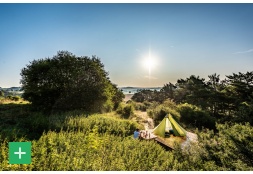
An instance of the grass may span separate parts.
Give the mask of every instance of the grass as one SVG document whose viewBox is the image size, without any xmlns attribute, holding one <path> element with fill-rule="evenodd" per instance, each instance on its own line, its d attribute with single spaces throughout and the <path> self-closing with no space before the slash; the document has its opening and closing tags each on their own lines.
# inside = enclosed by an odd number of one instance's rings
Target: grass
<svg viewBox="0 0 253 174">
<path fill-rule="evenodd" d="M 181 144 L 186 141 L 186 137 L 181 137 L 170 135 L 170 137 L 168 138 L 164 138 L 160 137 L 169 147 L 173 147 L 173 149 L 176 145 L 177 144 Z"/>
<path fill-rule="evenodd" d="M 141 141 L 137 141 L 132 138 L 132 133 L 137 127 L 142 128 L 142 126 L 135 122 L 127 119 L 123 119 L 114 112 L 103 114 L 94 114 L 89 116 L 77 112 L 51 115 L 47 116 L 37 112 L 31 112 L 29 109 L 29 103 L 25 104 L 15 102 L 5 101 L 0 106 L 1 111 L 4 117 L 0 117 L 2 120 L 0 134 L 0 170 L 9 170 L 26 171 L 35 170 L 40 171 L 47 170 L 94 170 L 98 171 L 103 170 L 166 170 L 168 162 L 168 153 L 163 150 L 164 149 L 154 142 Z M 8 160 L 8 141 L 32 141 L 32 164 L 28 165 L 9 165 Z M 27 112 L 25 114 L 20 114 L 21 109 Z"/>
<path fill-rule="evenodd" d="M 29 102 L 25 100 L 24 100 L 21 98 L 18 100 L 17 101 L 6 98 L 0 97 L 0 104 L 29 104 Z"/>
</svg>

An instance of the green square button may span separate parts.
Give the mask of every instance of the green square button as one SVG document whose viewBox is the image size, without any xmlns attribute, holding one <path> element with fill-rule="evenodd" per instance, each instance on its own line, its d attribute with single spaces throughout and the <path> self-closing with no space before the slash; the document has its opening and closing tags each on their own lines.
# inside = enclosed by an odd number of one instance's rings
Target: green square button
<svg viewBox="0 0 253 174">
<path fill-rule="evenodd" d="M 30 164 L 31 162 L 31 142 L 9 142 L 9 163 L 12 164 Z"/>
</svg>

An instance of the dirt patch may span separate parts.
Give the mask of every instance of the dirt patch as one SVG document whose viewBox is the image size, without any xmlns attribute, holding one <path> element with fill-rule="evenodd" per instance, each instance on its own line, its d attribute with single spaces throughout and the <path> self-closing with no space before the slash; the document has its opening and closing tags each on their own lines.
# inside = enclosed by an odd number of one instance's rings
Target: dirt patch
<svg viewBox="0 0 253 174">
<path fill-rule="evenodd" d="M 192 132 L 187 132 L 186 135 L 186 141 L 181 144 L 182 149 L 183 148 L 186 147 L 190 145 L 190 143 L 194 143 L 198 142 L 198 139 L 197 134 L 191 133 Z"/>
<path fill-rule="evenodd" d="M 154 123 L 153 119 L 148 116 L 147 113 L 147 112 L 138 111 L 134 111 L 136 112 L 134 113 L 136 117 L 136 121 L 141 124 L 145 127 L 145 130 L 154 129 Z"/>
<path fill-rule="evenodd" d="M 125 94 L 124 102 L 126 102 L 130 100 L 131 100 L 131 99 L 133 95 L 134 94 Z"/>
</svg>

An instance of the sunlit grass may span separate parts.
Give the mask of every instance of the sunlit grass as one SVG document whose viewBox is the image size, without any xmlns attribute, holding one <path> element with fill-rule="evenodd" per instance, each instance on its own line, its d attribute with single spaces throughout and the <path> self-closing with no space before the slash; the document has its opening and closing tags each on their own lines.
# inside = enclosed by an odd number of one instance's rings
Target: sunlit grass
<svg viewBox="0 0 253 174">
<path fill-rule="evenodd" d="M 0 98 L 0 104 L 30 104 L 30 102 L 26 100 L 25 100 L 22 98 L 18 99 L 17 101 L 6 98 Z"/>
</svg>

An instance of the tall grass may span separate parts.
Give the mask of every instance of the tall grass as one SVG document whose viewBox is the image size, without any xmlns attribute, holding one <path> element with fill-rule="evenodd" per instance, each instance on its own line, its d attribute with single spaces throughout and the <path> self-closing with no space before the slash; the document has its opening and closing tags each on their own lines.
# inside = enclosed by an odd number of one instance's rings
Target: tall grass
<svg viewBox="0 0 253 174">
<path fill-rule="evenodd" d="M 159 145 L 154 142 L 150 142 L 134 140 L 131 136 L 133 131 L 138 125 L 131 121 L 124 120 L 96 115 L 94 115 L 87 118 L 81 117 L 67 118 L 65 123 L 65 128 L 58 132 L 52 131 L 46 132 L 37 140 L 32 140 L 32 164 L 28 165 L 8 165 L 8 144 L 6 140 L 1 143 L 1 151 L 0 170 L 161 170 L 165 170 L 168 162 L 168 154 Z M 23 138 L 15 141 L 29 141 Z"/>
</svg>

